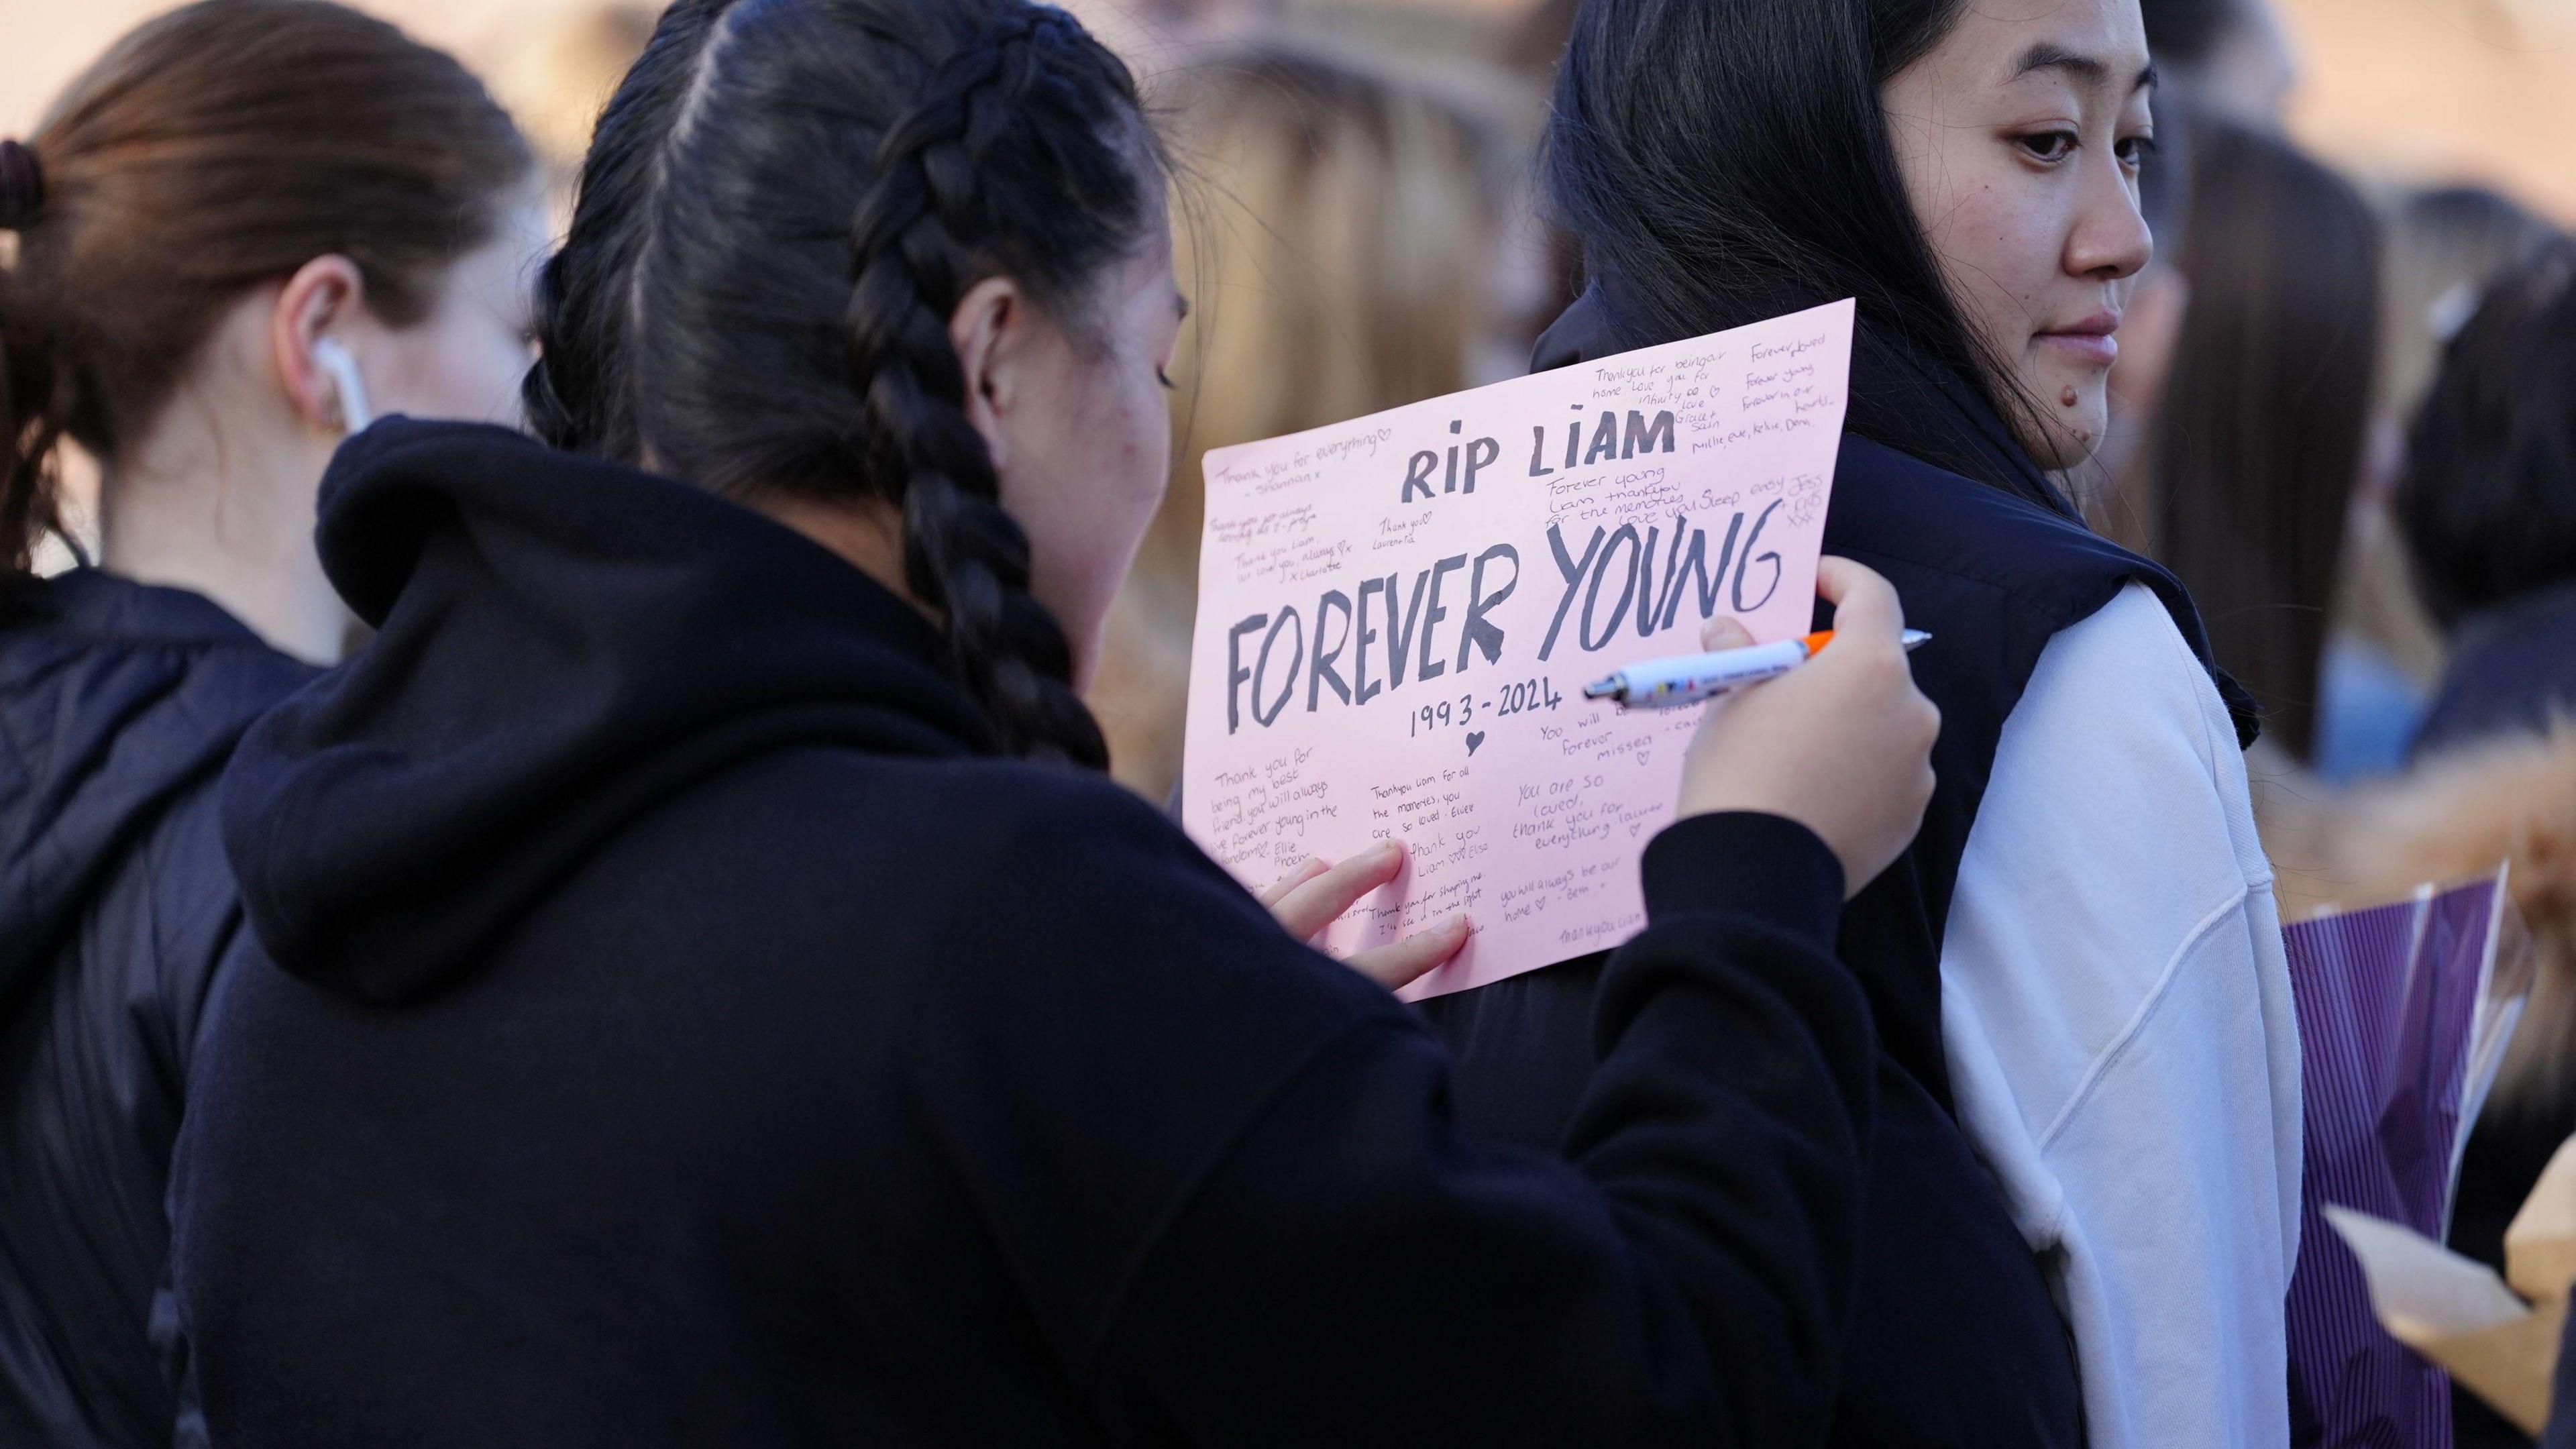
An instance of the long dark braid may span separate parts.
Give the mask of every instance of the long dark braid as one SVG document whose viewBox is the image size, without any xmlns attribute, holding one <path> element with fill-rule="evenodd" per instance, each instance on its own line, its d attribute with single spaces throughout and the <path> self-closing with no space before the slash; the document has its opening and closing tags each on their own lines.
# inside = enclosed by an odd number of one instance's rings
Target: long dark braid
<svg viewBox="0 0 2576 1449">
<path fill-rule="evenodd" d="M 1020 0 L 735 0 L 665 24 L 669 65 L 630 78 L 601 120 L 601 146 L 587 170 L 570 242 L 550 270 L 557 322 L 548 336 L 555 441 L 648 460 L 673 476 L 737 495 L 785 494 L 827 501 L 875 497 L 901 509 L 906 587 L 943 619 L 953 669 L 1014 755 L 1102 768 L 1107 748 L 1071 684 L 1071 651 L 1059 624 L 1029 592 L 1030 542 L 1001 504 L 993 460 L 967 413 L 967 383 L 947 323 L 967 289 L 993 275 L 1011 276 L 1059 322 L 1081 331 L 1101 277 L 1153 238 L 1161 218 L 1160 162 L 1127 70 L 1062 11 Z"/>
<path fill-rule="evenodd" d="M 945 318 L 972 278 L 976 260 L 957 233 L 981 228 L 979 175 L 1047 79 L 1041 52 L 1070 21 L 1058 12 L 1031 9 L 992 42 L 953 58 L 931 84 L 929 99 L 888 131 L 879 148 L 880 182 L 859 208 L 852 241 L 858 274 L 846 315 L 851 376 L 864 379 L 869 417 L 903 455 L 906 581 L 916 595 L 944 606 L 953 663 L 968 686 L 1006 727 L 1015 753 L 1054 754 L 1090 768 L 1106 768 L 1108 750 L 1094 718 L 1070 688 L 1070 649 L 1057 623 L 1029 593 L 1029 545 L 999 502 L 999 483 L 984 441 L 965 415 L 965 378 Z"/>
</svg>

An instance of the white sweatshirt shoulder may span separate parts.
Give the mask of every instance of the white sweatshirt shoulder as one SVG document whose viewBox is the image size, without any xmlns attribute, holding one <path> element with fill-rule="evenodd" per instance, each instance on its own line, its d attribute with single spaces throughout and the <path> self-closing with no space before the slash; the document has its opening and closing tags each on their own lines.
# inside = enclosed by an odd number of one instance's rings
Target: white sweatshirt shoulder
<svg viewBox="0 0 2576 1449">
<path fill-rule="evenodd" d="M 2301 1174 L 2300 1053 L 2269 871 L 2255 829 L 2243 762 L 2224 703 L 2155 596 L 2137 584 L 2050 642 L 2005 730 L 1962 862 L 1942 955 L 1944 1030 L 1959 1117 L 2035 1251 L 2043 1255 L 2074 1335 L 2094 1449 L 2183 1444 L 2276 1449 L 2287 1444 L 2285 1294 L 2296 1255 Z"/>
</svg>

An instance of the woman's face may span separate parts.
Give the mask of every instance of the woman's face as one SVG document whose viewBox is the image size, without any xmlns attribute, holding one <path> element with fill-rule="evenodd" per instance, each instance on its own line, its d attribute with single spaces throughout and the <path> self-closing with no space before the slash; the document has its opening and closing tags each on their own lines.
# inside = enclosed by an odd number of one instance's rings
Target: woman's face
<svg viewBox="0 0 2576 1449">
<path fill-rule="evenodd" d="M 992 419 L 1002 502 L 1031 538 L 1031 591 L 1055 616 L 1072 646 L 1077 690 L 1089 687 L 1108 613 L 1168 484 L 1171 443 L 1166 378 L 1185 308 L 1176 285 L 1168 236 L 1102 278 L 1088 325 L 1068 330 L 1045 324 L 1030 330 L 1009 372 L 1010 405 Z"/>
<path fill-rule="evenodd" d="M 2038 414 L 2023 440 L 2042 468 L 2061 469 L 2083 461 L 2101 443 L 2107 420 L 2107 383 L 2131 279 L 2152 257 L 2152 239 L 2137 207 L 2136 178 L 2151 136 L 2152 73 L 2137 0 L 1971 0 L 1941 44 L 1887 82 L 1882 99 L 1913 208 L 1971 330 Z"/>
<path fill-rule="evenodd" d="M 546 220 L 539 202 L 531 197 L 508 209 L 494 239 L 451 264 L 438 281 L 430 313 L 413 325 L 396 329 L 371 320 L 353 329 L 350 340 L 373 414 L 486 422 L 515 427 L 523 421 L 519 387 L 535 356 L 532 341 L 532 284 L 546 249 Z"/>
</svg>

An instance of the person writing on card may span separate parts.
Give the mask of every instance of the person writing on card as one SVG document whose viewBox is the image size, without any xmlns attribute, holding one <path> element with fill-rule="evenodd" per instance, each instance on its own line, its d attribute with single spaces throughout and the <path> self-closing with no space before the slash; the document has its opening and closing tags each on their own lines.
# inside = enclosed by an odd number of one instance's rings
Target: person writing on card
<svg viewBox="0 0 2576 1449">
<path fill-rule="evenodd" d="M 2297 1254 L 2302 1150 L 2300 1052 L 2283 947 L 2241 753 L 2256 724 L 2250 701 L 2215 665 L 2196 609 L 2172 574 L 2087 532 L 2052 475 L 2084 468 L 2108 425 L 2106 388 L 2132 280 L 2154 251 L 2136 196 L 2153 149 L 2156 74 L 2136 0 L 1586 0 L 1558 83 L 1548 165 L 1556 212 L 1583 244 L 1592 288 L 1539 344 L 1542 367 L 1693 337 L 1848 296 L 1858 300 L 1851 399 L 1823 545 L 1887 573 L 1934 644 L 1915 657 L 1924 688 L 1944 712 L 1938 791 L 1916 845 L 1844 915 L 1840 950 L 1867 983 L 1885 1051 L 1861 1293 L 1869 1307 L 1844 1359 L 1831 1442 L 1888 1449 L 1910 1446 L 2283 1446 L 2289 1441 L 2284 1295 Z M 1596 957 L 1429 1003 L 1458 1060 L 1458 1111 L 1470 1128 L 1529 1145 L 1558 1142 L 1590 1076 Z"/>
<path fill-rule="evenodd" d="M 1287 882 L 1273 913 L 1101 769 L 1100 735 L 1078 700 L 1109 600 L 1168 474 L 1161 370 L 1179 328 L 1162 164 L 1128 72 L 1064 14 L 1016 0 L 683 0 L 606 109 L 566 248 L 547 270 L 531 413 L 565 453 L 498 430 L 390 419 L 343 447 L 326 487 L 319 545 L 336 586 L 381 635 L 366 656 L 285 703 L 253 732 L 225 785 L 225 833 L 256 935 L 219 978 L 177 1162 L 175 1272 L 192 1389 L 221 1444 L 1510 1443 L 1789 1445 L 1811 1443 L 1850 1322 L 1877 1051 L 1863 994 L 1830 951 L 1841 903 L 1905 848 L 1928 793 L 1936 713 L 1911 684 L 1896 594 L 1868 568 L 1833 560 L 1819 574 L 1840 635 L 1814 663 L 1706 713 L 1671 825 L 1643 854 L 1648 923 L 1605 972 L 1599 1075 L 1561 1157 L 1491 1148 L 1450 1124 L 1442 1053 L 1393 995 L 1299 940 L 1395 870 L 1394 851 Z M 1453 928 L 1369 964 L 1389 984 L 1455 953 Z"/>
</svg>

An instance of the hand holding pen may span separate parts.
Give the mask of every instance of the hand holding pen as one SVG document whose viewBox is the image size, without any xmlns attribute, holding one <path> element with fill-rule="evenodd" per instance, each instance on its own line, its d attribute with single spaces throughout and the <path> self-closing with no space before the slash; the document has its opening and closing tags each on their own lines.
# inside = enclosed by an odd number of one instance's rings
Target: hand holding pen
<svg viewBox="0 0 2576 1449">
<path fill-rule="evenodd" d="M 1886 579 L 1850 560 L 1826 557 L 1818 570 L 1818 594 L 1836 607 L 1834 645 L 1762 686 L 1739 690 L 1722 707 L 1707 710 L 1689 747 L 1676 817 L 1725 811 L 1754 811 L 1782 816 L 1813 829 L 1843 863 L 1847 897 L 1875 879 L 1911 843 L 1933 789 L 1930 751 L 1939 729 L 1939 712 L 1915 687 L 1906 654 L 1901 604 Z M 1751 642 L 1734 619 L 1715 619 L 1704 629 L 1703 644 L 1712 650 Z"/>
<path fill-rule="evenodd" d="M 1780 676 L 1815 656 L 1835 639 L 1835 631 L 1827 630 L 1768 645 L 1752 645 L 1739 624 L 1728 618 L 1726 638 L 1745 640 L 1741 647 L 1731 645 L 1706 653 L 1665 658 L 1635 665 L 1584 687 L 1586 699 L 1611 699 L 1622 708 L 1671 708 L 1685 706 Z M 1900 636 L 1901 647 L 1909 654 L 1932 638 L 1927 632 L 1905 629 Z"/>
</svg>

